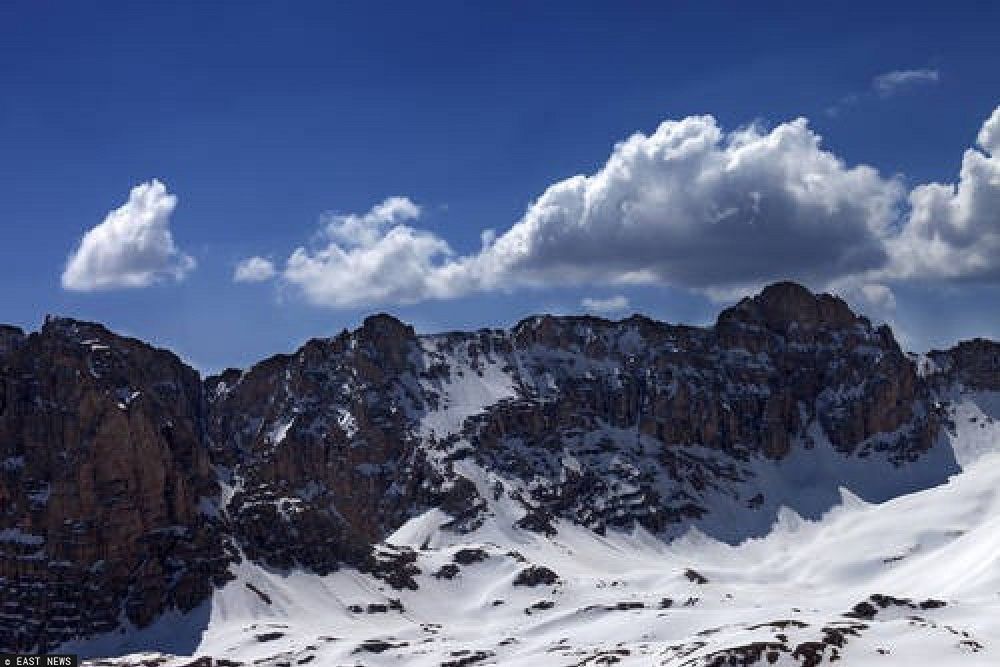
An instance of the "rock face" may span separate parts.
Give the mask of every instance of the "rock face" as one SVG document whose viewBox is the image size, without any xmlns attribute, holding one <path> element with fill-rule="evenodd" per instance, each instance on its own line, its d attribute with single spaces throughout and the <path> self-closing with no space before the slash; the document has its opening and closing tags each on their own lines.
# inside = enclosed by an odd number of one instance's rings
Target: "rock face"
<svg viewBox="0 0 1000 667">
<path fill-rule="evenodd" d="M 434 507 L 451 517 L 442 527 L 459 532 L 476 530 L 503 504 L 523 512 L 516 527 L 551 535 L 565 519 L 600 532 L 639 524 L 667 539 L 693 523 L 704 529 L 714 513 L 741 517 L 723 539 L 746 537 L 741 524 L 767 526 L 787 496 L 775 479 L 778 462 L 822 456 L 826 467 L 876 466 L 888 476 L 920 469 L 943 424 L 934 387 L 952 381 L 997 388 L 997 344 L 978 340 L 930 356 L 938 370 L 921 376 L 886 327 L 875 328 L 836 297 L 813 294 L 793 283 L 779 283 L 721 313 L 715 327 L 674 326 L 637 316 L 618 322 L 589 317 L 532 317 L 509 329 L 421 336 L 389 315 L 369 316 L 358 330 L 308 342 L 294 354 L 274 356 L 244 371 L 232 369 L 203 381 L 174 355 L 87 323 L 51 318 L 38 334 L 0 327 L 0 650 L 49 648 L 65 640 L 114 630 L 124 619 L 141 627 L 169 608 L 192 609 L 226 579 L 229 564 L 241 556 L 277 568 L 303 567 L 323 574 L 346 564 L 372 573 L 396 588 L 414 587 L 415 553 L 379 543 L 408 519 Z"/>
<path fill-rule="evenodd" d="M 217 526 L 200 511 L 200 499 L 216 494 L 217 488 L 202 439 L 203 403 L 199 377 L 172 354 L 114 335 L 100 326 L 50 318 L 40 332 L 18 340 L 0 359 L 0 601 L 0 641 L 5 649 L 49 648 L 73 637 L 114 630 L 124 618 L 143 626 L 166 608 L 192 609 L 225 576 L 227 556 Z"/>
<path fill-rule="evenodd" d="M 864 318 L 855 316 L 843 301 L 827 295 L 815 296 L 798 285 L 783 282 L 722 313 L 713 329 L 672 326 L 638 317 L 616 323 L 587 318 L 536 318 L 519 323 L 510 336 L 517 368 L 518 397 L 492 406 L 467 421 L 463 431 L 478 459 L 527 483 L 525 527 L 549 530 L 547 517 L 566 517 L 602 532 L 608 525 L 622 527 L 637 521 L 655 533 L 706 513 L 713 490 L 733 494 L 753 479 L 746 463 L 754 458 L 784 459 L 796 445 L 812 449 L 822 437 L 845 457 L 876 457 L 898 467 L 917 460 L 934 442 L 941 416 L 930 404 L 928 388 L 919 382 L 914 366 L 902 353 L 888 328 L 875 328 Z M 748 507 L 760 504 L 763 490 L 752 486 L 743 501 Z M 492 349 L 503 349 L 506 338 L 492 341 Z M 567 467 L 566 453 L 576 461 Z M 544 471 L 540 484 L 531 483 Z"/>
<path fill-rule="evenodd" d="M 965 341 L 946 351 L 931 351 L 927 357 L 933 361 L 937 371 L 938 379 L 960 383 L 968 389 L 1000 391 L 1000 343 L 980 338 Z"/>
<path fill-rule="evenodd" d="M 370 546 L 403 522 L 420 502 L 420 492 L 428 474 L 417 436 L 412 431 L 404 404 L 414 399 L 404 377 L 415 360 L 417 345 L 415 332 L 389 316 L 370 316 L 358 331 L 333 338 L 311 340 L 294 355 L 274 357 L 243 373 L 227 373 L 207 380 L 213 457 L 229 471 L 232 494 L 226 508 L 234 536 L 248 557 L 279 567 L 303 566 L 327 573 L 343 562 L 361 566 L 370 565 Z"/>
<path fill-rule="evenodd" d="M 933 417 L 916 414 L 927 401 L 927 389 L 918 386 L 915 366 L 903 354 L 888 327 L 873 328 L 867 318 L 856 316 L 843 301 L 827 294 L 815 295 L 795 283 L 781 283 L 765 288 L 761 294 L 721 313 L 716 328 L 720 347 L 741 349 L 774 360 L 769 377 L 757 377 L 774 390 L 762 408 L 773 427 L 767 431 L 768 454 L 781 456 L 789 452 L 789 435 L 796 433 L 799 423 L 791 407 L 801 402 L 816 404 L 816 413 L 827 436 L 841 451 L 853 451 L 877 434 L 895 432 L 908 427 L 905 438 L 896 439 L 903 457 L 930 447 L 937 425 Z"/>
</svg>

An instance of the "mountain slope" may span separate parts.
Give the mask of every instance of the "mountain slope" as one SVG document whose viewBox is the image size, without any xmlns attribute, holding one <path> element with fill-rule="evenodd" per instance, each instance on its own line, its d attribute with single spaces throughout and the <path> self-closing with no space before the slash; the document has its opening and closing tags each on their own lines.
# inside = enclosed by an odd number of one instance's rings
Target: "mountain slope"
<svg viewBox="0 0 1000 667">
<path fill-rule="evenodd" d="M 86 647 L 99 654 L 122 654 L 141 648 L 268 665 L 315 660 L 315 664 L 414 665 L 468 664 L 777 665 L 831 664 L 868 665 L 994 665 L 1000 656 L 1000 531 L 1000 453 L 993 451 L 974 460 L 945 484 L 872 505 L 845 491 L 841 503 L 814 522 L 784 510 L 768 535 L 733 546 L 693 531 L 667 544 L 640 528 L 601 536 L 569 522 L 557 521 L 558 534 L 551 538 L 509 527 L 514 516 L 496 516 L 462 537 L 440 527 L 448 518 L 435 509 L 411 520 L 387 540 L 397 548 L 414 549 L 418 589 L 397 591 L 378 579 L 348 569 L 322 577 L 299 569 L 276 571 L 245 563 L 236 570 L 237 579 L 215 593 L 191 636 L 178 633 L 174 619 L 129 636 Z M 522 572 L 534 566 L 550 568 L 558 579 L 551 584 L 515 585 Z M 192 659 L 149 656 L 171 666 L 189 664 Z M 950 437 L 957 450 L 964 446 L 963 432 Z M 958 414 L 974 409 L 963 403 L 952 406 Z M 1000 439 L 999 420 L 987 428 Z M 137 655 L 117 664 L 137 664 Z M 176 639 L 198 637 L 179 646 Z"/>
</svg>

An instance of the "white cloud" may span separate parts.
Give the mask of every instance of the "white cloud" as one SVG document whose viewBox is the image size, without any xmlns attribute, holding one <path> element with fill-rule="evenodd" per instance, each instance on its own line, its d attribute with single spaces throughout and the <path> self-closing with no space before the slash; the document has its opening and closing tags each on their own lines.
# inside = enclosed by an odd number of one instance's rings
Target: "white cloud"
<svg viewBox="0 0 1000 667">
<path fill-rule="evenodd" d="M 581 304 L 584 309 L 588 311 L 600 314 L 612 314 L 621 312 L 625 310 L 629 307 L 629 300 L 623 295 L 618 295 L 606 298 L 600 298 L 586 297 L 582 299 Z"/>
<path fill-rule="evenodd" d="M 826 286 L 826 290 L 843 298 L 858 312 L 864 313 L 876 321 L 883 322 L 892 320 L 896 312 L 896 298 L 891 286 L 882 283 L 872 282 L 866 282 L 863 276 L 852 276 Z"/>
<path fill-rule="evenodd" d="M 420 215 L 420 208 L 404 197 L 389 198 L 367 213 L 329 216 L 324 222 L 319 248 L 298 248 L 289 259 L 282 276 L 316 305 L 342 306 L 375 302 L 413 302 L 430 298 L 448 298 L 471 292 L 560 284 L 664 284 L 697 289 L 722 289 L 761 284 L 777 275 L 819 285 L 847 274 L 883 267 L 886 260 L 881 237 L 895 217 L 903 192 L 899 183 L 866 166 L 851 167 L 820 147 L 820 139 L 802 118 L 767 131 L 754 126 L 725 134 L 709 115 L 664 122 L 650 137 L 639 133 L 616 145 L 604 167 L 594 174 L 574 176 L 549 187 L 518 222 L 501 235 L 485 230 L 479 252 L 457 258 L 444 239 L 406 224 Z"/>
<path fill-rule="evenodd" d="M 884 73 L 874 78 L 872 84 L 873 89 L 882 97 L 887 97 L 892 95 L 904 88 L 919 84 L 937 83 L 940 79 L 940 72 L 936 69 L 925 69 L 896 70 Z"/>
<path fill-rule="evenodd" d="M 888 98 L 905 89 L 921 84 L 931 84 L 939 82 L 941 77 L 939 71 L 935 69 L 912 69 L 910 70 L 896 70 L 884 73 L 873 78 L 871 82 L 870 90 L 862 91 L 852 91 L 840 97 L 836 102 L 825 109 L 825 114 L 831 118 L 835 118 L 845 111 L 860 104 L 870 98 Z"/>
<path fill-rule="evenodd" d="M 341 307 L 379 302 L 410 303 L 429 298 L 453 296 L 462 291 L 460 285 L 447 283 L 443 274 L 444 261 L 453 254 L 445 241 L 428 232 L 415 229 L 404 223 L 420 216 L 420 208 L 405 197 L 391 197 L 363 215 L 327 215 L 319 246 L 310 250 L 302 246 L 294 251 L 287 261 L 283 274 L 284 281 L 300 289 L 308 301 L 318 305 Z"/>
<path fill-rule="evenodd" d="M 884 266 L 886 258 L 881 238 L 895 218 L 904 191 L 898 181 L 884 178 L 868 166 L 849 167 L 834 155 L 820 148 L 820 139 L 802 118 L 765 131 L 755 126 L 725 134 L 709 115 L 664 122 L 650 137 L 638 133 L 615 147 L 605 166 L 593 175 L 572 177 L 549 187 L 520 220 L 478 255 L 458 260 L 455 273 L 482 290 L 517 284 L 663 284 L 700 289 L 724 289 L 757 284 L 780 275 L 813 284 L 826 283 L 841 276 Z"/>
<path fill-rule="evenodd" d="M 240 261 L 236 266 L 233 277 L 234 282 L 242 282 L 246 283 L 261 282 L 267 281 L 275 277 L 276 273 L 276 269 L 273 262 L 269 259 L 257 256 L 254 256 Z"/>
<path fill-rule="evenodd" d="M 349 245 L 361 246 L 374 244 L 378 241 L 384 227 L 394 226 L 419 217 L 421 213 L 420 208 L 407 198 L 397 196 L 388 198 L 363 215 L 331 213 L 324 215 L 325 233 L 333 241 Z"/>
<path fill-rule="evenodd" d="M 885 276 L 891 279 L 944 279 L 989 282 L 1000 281 L 1000 105 L 982 127 L 977 138 L 978 148 L 971 148 L 965 151 L 957 184 L 931 183 L 915 187 L 909 195 L 910 213 L 907 223 L 900 234 L 887 242 L 894 261 Z"/>
<path fill-rule="evenodd" d="M 887 285 L 877 284 L 867 284 L 861 285 L 859 289 L 862 298 L 864 302 L 873 306 L 887 311 L 891 311 L 895 309 L 896 305 L 895 297 L 892 291 Z"/>
<path fill-rule="evenodd" d="M 170 218 L 177 204 L 176 196 L 168 193 L 165 186 L 157 179 L 132 188 L 127 203 L 109 213 L 100 224 L 86 232 L 79 245 L 69 257 L 61 279 L 62 286 L 67 290 L 82 291 L 144 287 L 167 280 L 181 281 L 195 266 L 195 260 L 179 250 L 175 244 L 169 226 Z"/>
<path fill-rule="evenodd" d="M 794 279 L 814 288 L 841 290 L 853 300 L 890 313 L 895 283 L 922 278 L 1000 280 L 1000 107 L 978 133 L 979 148 L 966 151 L 958 185 L 926 184 L 907 192 L 898 178 L 885 178 L 868 165 L 851 166 L 821 146 L 821 139 L 802 118 L 765 130 L 756 126 L 725 133 L 710 115 L 663 122 L 652 135 L 636 134 L 615 146 L 605 165 L 593 174 L 573 176 L 550 186 L 506 232 L 482 231 L 479 250 L 456 256 L 445 239 L 414 226 L 422 210 L 408 198 L 390 197 L 367 213 L 326 215 L 317 244 L 293 251 L 280 274 L 285 284 L 295 287 L 312 303 L 332 307 L 451 298 L 477 292 L 561 285 L 665 285 L 699 291 L 717 299 L 729 299 L 778 279 Z"/>
</svg>

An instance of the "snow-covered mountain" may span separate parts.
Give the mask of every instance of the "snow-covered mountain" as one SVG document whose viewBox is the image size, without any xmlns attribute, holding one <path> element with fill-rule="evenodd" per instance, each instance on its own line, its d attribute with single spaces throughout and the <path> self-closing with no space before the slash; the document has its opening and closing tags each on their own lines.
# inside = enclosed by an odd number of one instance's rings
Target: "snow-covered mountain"
<svg viewBox="0 0 1000 667">
<path fill-rule="evenodd" d="M 782 282 L 721 313 L 714 328 L 678 327 L 636 316 L 622 321 L 541 316 L 504 329 L 422 336 L 388 315 L 372 316 L 358 329 L 202 382 L 174 356 L 86 323 L 56 318 L 28 337 L 9 328 L 0 342 L 0 541 L 0 648 L 60 647 L 125 665 L 252 664 L 574 665 L 883 664 L 996 664 L 1000 637 L 997 473 L 1000 457 L 1000 344 L 977 340 L 919 357 L 903 354 L 888 327 L 875 327 L 836 298 Z"/>
</svg>

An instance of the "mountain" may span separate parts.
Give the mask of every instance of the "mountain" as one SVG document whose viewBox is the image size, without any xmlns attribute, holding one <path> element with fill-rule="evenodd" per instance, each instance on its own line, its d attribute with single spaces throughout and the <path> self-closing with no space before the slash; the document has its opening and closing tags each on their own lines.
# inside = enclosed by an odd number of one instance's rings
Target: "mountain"
<svg viewBox="0 0 1000 667">
<path fill-rule="evenodd" d="M 38 333 L 0 327 L 0 650 L 72 649 L 97 657 L 156 650 L 155 656 L 120 658 L 114 664 L 188 665 L 197 652 L 220 664 L 538 664 L 557 654 L 557 664 L 819 664 L 862 649 L 887 661 L 946 645 L 969 664 L 993 664 L 988 639 L 1000 637 L 996 623 L 975 632 L 977 614 L 996 611 L 1000 581 L 975 559 L 996 559 L 990 525 L 1000 525 L 990 462 L 1000 432 L 1000 344 L 979 339 L 921 356 L 903 354 L 888 326 L 876 327 L 837 298 L 780 282 L 720 313 L 712 328 L 672 325 L 636 316 L 617 322 L 591 317 L 531 317 L 508 329 L 422 335 L 387 314 L 368 317 L 359 328 L 203 381 L 174 355 L 90 323 L 50 317 Z M 945 553 L 964 563 L 951 569 Z"/>
</svg>

